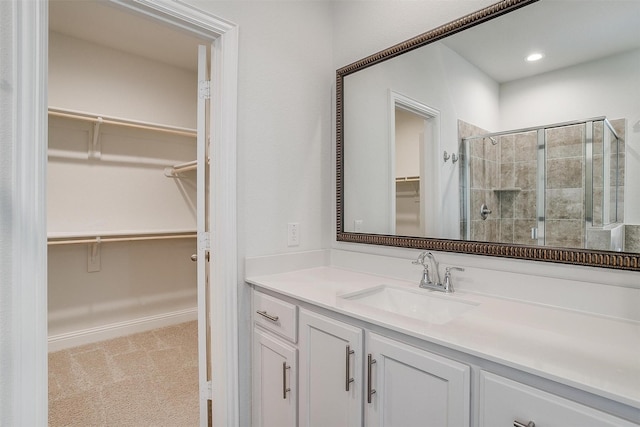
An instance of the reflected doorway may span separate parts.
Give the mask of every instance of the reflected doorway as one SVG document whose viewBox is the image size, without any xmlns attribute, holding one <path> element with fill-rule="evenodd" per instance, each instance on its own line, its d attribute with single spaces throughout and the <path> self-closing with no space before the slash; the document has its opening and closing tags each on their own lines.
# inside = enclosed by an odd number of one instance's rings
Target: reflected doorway
<svg viewBox="0 0 640 427">
<path fill-rule="evenodd" d="M 428 209 L 428 206 L 438 206 L 439 182 L 439 164 L 438 160 L 439 142 L 439 111 L 391 91 L 391 96 L 393 116 L 391 138 L 393 164 L 392 197 L 393 202 L 392 213 L 392 234 L 404 236 L 421 236 L 438 235 L 436 230 L 439 220 L 437 209 Z"/>
</svg>

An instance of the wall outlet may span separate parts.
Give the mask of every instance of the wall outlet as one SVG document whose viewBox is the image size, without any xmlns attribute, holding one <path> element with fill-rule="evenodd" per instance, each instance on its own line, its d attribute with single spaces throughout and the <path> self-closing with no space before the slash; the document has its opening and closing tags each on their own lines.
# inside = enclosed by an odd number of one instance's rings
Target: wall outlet
<svg viewBox="0 0 640 427">
<path fill-rule="evenodd" d="M 362 230 L 363 224 L 363 220 L 354 220 L 354 232 L 358 233 L 363 231 Z"/>
<path fill-rule="evenodd" d="M 289 246 L 299 246 L 300 237 L 299 234 L 299 223 L 288 223 L 287 236 L 288 247 Z"/>
</svg>

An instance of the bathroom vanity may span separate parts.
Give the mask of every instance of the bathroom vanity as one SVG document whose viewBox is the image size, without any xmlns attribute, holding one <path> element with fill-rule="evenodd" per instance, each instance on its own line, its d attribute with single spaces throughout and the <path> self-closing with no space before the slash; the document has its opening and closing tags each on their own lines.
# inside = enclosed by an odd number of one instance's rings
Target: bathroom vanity
<svg viewBox="0 0 640 427">
<path fill-rule="evenodd" d="M 247 277 L 253 296 L 253 426 L 408 426 L 412 425 L 497 427 L 502 426 L 640 426 L 640 362 L 638 356 L 639 323 L 461 290 L 448 294 L 418 288 L 418 283 L 331 267 L 319 267 L 282 273 Z"/>
</svg>

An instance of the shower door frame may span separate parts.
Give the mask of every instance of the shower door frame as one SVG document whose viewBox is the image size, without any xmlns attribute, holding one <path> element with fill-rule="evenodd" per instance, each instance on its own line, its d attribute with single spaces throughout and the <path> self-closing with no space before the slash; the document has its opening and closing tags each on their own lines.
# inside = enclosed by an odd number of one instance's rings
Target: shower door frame
<svg viewBox="0 0 640 427">
<path fill-rule="evenodd" d="M 469 159 L 470 151 L 469 144 L 470 140 L 503 136 L 534 131 L 537 133 L 536 213 L 537 227 L 535 238 L 538 246 L 545 247 L 546 195 L 546 137 L 545 130 L 577 125 L 584 125 L 583 143 L 584 151 L 583 155 L 585 167 L 584 182 L 585 197 L 584 201 L 585 209 L 584 221 L 585 227 L 585 239 L 583 246 L 586 242 L 586 228 L 593 225 L 593 123 L 603 121 L 603 158 L 604 160 L 605 127 L 609 130 L 615 139 L 619 141 L 621 139 L 605 115 L 587 119 L 569 121 L 539 126 L 488 133 L 461 138 L 465 156 L 464 168 L 462 168 L 463 174 L 460 181 L 464 183 L 464 197 L 461 203 L 461 211 L 464 216 L 462 220 L 464 227 L 465 239 L 469 240 L 471 235 L 470 176 L 469 170 L 470 164 Z M 617 154 L 619 163 L 619 150 Z M 616 180 L 618 186 L 618 178 Z"/>
</svg>

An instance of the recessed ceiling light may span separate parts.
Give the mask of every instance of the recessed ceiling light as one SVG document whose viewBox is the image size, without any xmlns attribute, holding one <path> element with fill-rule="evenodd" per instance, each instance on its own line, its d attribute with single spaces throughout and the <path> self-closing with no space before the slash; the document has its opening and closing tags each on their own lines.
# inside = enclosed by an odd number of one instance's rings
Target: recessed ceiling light
<svg viewBox="0 0 640 427">
<path fill-rule="evenodd" d="M 539 60 L 543 58 L 543 55 L 540 53 L 533 53 L 526 57 L 526 60 L 529 62 L 534 62 Z"/>
</svg>

